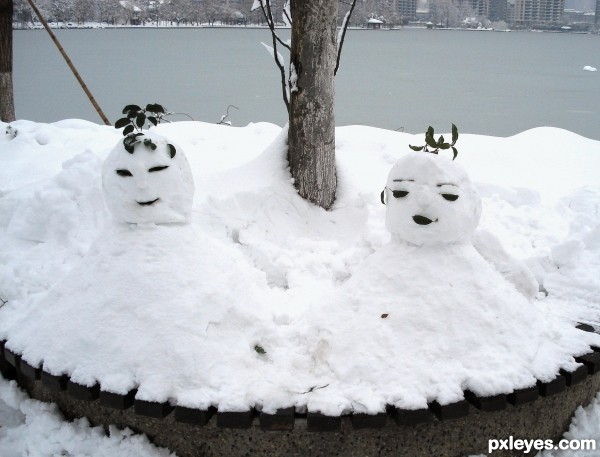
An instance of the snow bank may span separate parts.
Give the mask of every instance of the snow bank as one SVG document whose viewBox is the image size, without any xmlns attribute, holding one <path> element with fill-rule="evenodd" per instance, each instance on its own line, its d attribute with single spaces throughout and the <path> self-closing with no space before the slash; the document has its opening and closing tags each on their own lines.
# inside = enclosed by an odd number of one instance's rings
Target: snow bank
<svg viewBox="0 0 600 457">
<path fill-rule="evenodd" d="M 26 455 L 46 456 L 57 455 L 64 455 L 98 457 L 112 456 L 117 457 L 163 457 L 174 456 L 168 450 L 156 448 L 144 435 L 134 435 L 130 429 L 119 430 L 114 426 L 109 427 L 109 433 L 107 437 L 102 427 L 91 427 L 87 419 L 80 419 L 67 423 L 62 417 L 56 405 L 44 403 L 30 399 L 16 387 L 15 382 L 9 382 L 0 377 L 0 454 L 4 457 L 20 457 Z"/>
<path fill-rule="evenodd" d="M 156 131 L 186 151 L 196 188 L 190 225 L 122 224 L 113 221 L 103 204 L 100 174 L 102 162 L 121 136 L 113 129 L 81 121 L 41 124 L 19 121 L 11 125 L 18 133 L 0 138 L 0 298 L 9 302 L 0 309 L 0 337 L 26 360 L 56 374 L 65 372 L 84 385 L 99 382 L 104 391 L 125 392 L 137 386 L 140 398 L 203 408 L 212 405 L 232 411 L 256 407 L 270 411 L 290 405 L 333 414 L 351 411 L 381 412 L 386 402 L 414 409 L 434 400 L 444 403 L 460 399 L 465 388 L 484 394 L 505 392 L 553 377 L 559 368 L 575 368 L 573 356 L 586 352 L 590 344 L 600 345 L 600 337 L 573 329 L 577 321 L 597 322 L 600 305 L 600 212 L 600 143 L 554 128 L 536 129 L 508 138 L 461 135 L 458 160 L 468 172 L 482 198 L 481 230 L 492 235 L 480 238 L 491 253 L 493 239 L 506 251 L 506 265 L 528 265 L 543 290 L 532 302 L 519 293 L 499 269 L 474 256 L 470 246 L 439 251 L 390 246 L 390 236 L 385 227 L 385 208 L 378 199 L 390 167 L 423 137 L 359 126 L 338 128 L 336 144 L 339 185 L 336 204 L 330 212 L 312 206 L 296 195 L 287 169 L 284 130 L 269 124 L 251 124 L 241 129 L 186 121 L 157 127 Z M 466 262 L 489 272 L 465 277 L 456 266 Z"/>
</svg>

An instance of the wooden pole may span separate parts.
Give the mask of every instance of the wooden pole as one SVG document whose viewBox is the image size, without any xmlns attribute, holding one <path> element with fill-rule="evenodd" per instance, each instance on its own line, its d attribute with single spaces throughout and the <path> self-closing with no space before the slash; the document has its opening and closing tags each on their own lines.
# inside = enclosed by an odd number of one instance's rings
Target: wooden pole
<svg viewBox="0 0 600 457">
<path fill-rule="evenodd" d="M 101 118 L 105 125 L 112 125 L 96 101 L 78 72 L 56 36 L 51 29 L 40 11 L 34 3 L 33 0 L 27 0 L 53 41 L 69 67 L 93 106 Z"/>
<path fill-rule="evenodd" d="M 13 0 L 0 0 L 0 121 L 9 123 L 15 121 L 15 113 L 13 87 L 13 33 L 12 29 L 13 13 Z"/>
</svg>

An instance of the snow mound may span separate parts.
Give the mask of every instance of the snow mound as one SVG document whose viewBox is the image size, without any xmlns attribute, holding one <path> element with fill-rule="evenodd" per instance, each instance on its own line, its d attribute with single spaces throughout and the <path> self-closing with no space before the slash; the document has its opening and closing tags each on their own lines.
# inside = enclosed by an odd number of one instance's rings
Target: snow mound
<svg viewBox="0 0 600 457">
<path fill-rule="evenodd" d="M 120 430 L 113 426 L 109 426 L 109 433 L 106 437 L 103 427 L 91 427 L 87 419 L 78 419 L 72 422 L 66 422 L 55 404 L 49 404 L 30 399 L 12 383 L 0 378 L 0 454 L 4 457 L 20 457 L 24 455 L 46 456 L 55 455 L 65 455 L 99 457 L 111 456 L 126 457 L 175 457 L 168 450 L 157 448 L 143 435 L 134 435 L 130 429 Z"/>
<path fill-rule="evenodd" d="M 600 143 L 555 128 L 536 129 L 508 138 L 461 135 L 458 161 L 467 169 L 482 200 L 480 229 L 492 235 L 475 237 L 479 243 L 420 249 L 390 239 L 380 195 L 390 169 L 418 139 L 406 134 L 359 126 L 338 128 L 336 146 L 339 187 L 334 208 L 328 212 L 310 205 L 296 194 L 287 168 L 285 130 L 265 123 L 236 128 L 191 122 L 157 126 L 156 132 L 185 149 L 196 186 L 190 224 L 127 224 L 112 221 L 102 201 L 101 165 L 118 139 L 118 132 L 78 120 L 47 125 L 21 121 L 10 124 L 18 133 L 0 138 L 0 219 L 0 298 L 7 302 L 0 310 L 0 337 L 29 363 L 42 365 L 49 373 L 67 373 L 77 382 L 120 393 L 137 388 L 139 398 L 202 408 L 214 405 L 227 412 L 256 407 L 269 411 L 289 406 L 329 413 L 382 411 L 387 403 L 415 409 L 435 400 L 445 403 L 461 399 L 464 389 L 491 395 L 552 378 L 560 368 L 575 368 L 573 357 L 600 343 L 600 336 L 575 330 L 576 321 L 597 323 L 600 306 L 599 244 Z M 532 301 L 516 289 L 515 271 L 526 271 L 526 264 L 543 291 Z M 494 255 L 503 261 L 493 264 L 488 261 Z"/>
</svg>

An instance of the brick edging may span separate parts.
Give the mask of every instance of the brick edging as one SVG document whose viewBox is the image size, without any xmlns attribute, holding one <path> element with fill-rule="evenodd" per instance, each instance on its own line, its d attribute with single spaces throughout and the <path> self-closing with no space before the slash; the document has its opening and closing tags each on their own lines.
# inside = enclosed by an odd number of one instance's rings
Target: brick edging
<svg viewBox="0 0 600 457">
<path fill-rule="evenodd" d="M 317 432 L 334 432 L 340 430 L 342 416 L 328 416 L 311 410 L 306 414 L 296 414 L 293 408 L 280 409 L 274 414 L 266 414 L 255 409 L 240 412 L 220 411 L 212 407 L 207 410 L 196 409 L 178 405 L 136 399 L 137 389 L 124 394 L 102 391 L 99 385 L 84 386 L 74 382 L 66 374 L 54 375 L 24 361 L 21 356 L 6 347 L 7 340 L 2 340 L 0 344 L 0 370 L 13 372 L 21 385 L 27 382 L 39 382 L 48 390 L 54 392 L 65 392 L 76 400 L 94 402 L 113 409 L 123 411 L 133 408 L 136 415 L 159 419 L 164 419 L 174 411 L 174 420 L 181 423 L 202 427 L 216 414 L 216 427 L 227 429 L 250 429 L 257 418 L 261 431 L 293 431 L 296 418 L 306 419 L 307 430 Z M 468 415 L 472 407 L 483 412 L 501 411 L 509 405 L 517 406 L 536 401 L 540 397 L 548 397 L 562 393 L 566 389 L 585 381 L 588 376 L 594 375 L 600 371 L 600 347 L 591 347 L 588 353 L 574 359 L 582 365 L 571 372 L 561 370 L 554 379 L 548 382 L 539 381 L 534 386 L 516 390 L 508 394 L 502 394 L 486 397 L 480 397 L 469 391 L 464 392 L 464 399 L 453 403 L 442 405 L 435 401 L 429 404 L 427 409 L 409 410 L 388 406 L 386 412 L 373 415 L 363 414 L 349 414 L 353 429 L 380 429 L 394 422 L 399 426 L 414 426 L 431 422 L 436 420 L 443 421 L 462 418 Z M 595 331 L 592 326 L 581 324 L 576 327 L 583 331 Z"/>
</svg>

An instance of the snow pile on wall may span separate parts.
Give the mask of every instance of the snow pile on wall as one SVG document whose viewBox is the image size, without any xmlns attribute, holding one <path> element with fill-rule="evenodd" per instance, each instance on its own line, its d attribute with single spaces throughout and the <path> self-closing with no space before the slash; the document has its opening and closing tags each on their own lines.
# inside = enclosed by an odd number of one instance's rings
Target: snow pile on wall
<svg viewBox="0 0 600 457">
<path fill-rule="evenodd" d="M 167 450 L 156 448 L 144 435 L 134 435 L 130 429 L 120 430 L 113 426 L 109 427 L 109 435 L 106 437 L 103 427 L 91 427 L 87 419 L 79 419 L 67 423 L 61 415 L 56 405 L 29 399 L 24 392 L 20 391 L 14 382 L 9 382 L 0 377 L 0 454 L 4 457 L 20 457 L 24 455 L 46 456 L 55 455 L 64 455 L 98 457 L 110 456 L 121 457 L 164 457 L 175 456 Z"/>
<path fill-rule="evenodd" d="M 21 121 L 12 123 L 18 134 L 0 139 L 0 298 L 9 302 L 0 309 L 0 338 L 32 365 L 39 363 L 52 374 L 69 373 L 74 381 L 121 393 L 137 387 L 139 398 L 204 408 L 212 404 L 230 412 L 256 406 L 268 411 L 291 405 L 332 414 L 381 411 L 386 403 L 414 409 L 434 400 L 446 403 L 460 399 L 465 388 L 484 394 L 500 393 L 552 378 L 559 368 L 575 368 L 574 356 L 586 352 L 590 344 L 600 345 L 600 337 L 573 329 L 576 321 L 597 321 L 600 304 L 600 213 L 600 143 L 557 129 L 536 129 L 508 138 L 461 135 L 458 160 L 470 175 L 483 201 L 478 248 L 492 252 L 498 243 L 506 253 L 504 267 L 487 263 L 469 244 L 433 250 L 391 243 L 379 197 L 391 167 L 420 137 L 359 126 L 337 128 L 338 193 L 334 210 L 327 212 L 300 199 L 291 184 L 285 157 L 285 131 L 271 124 L 251 124 L 241 129 L 186 121 L 157 127 L 156 131 L 185 150 L 194 178 L 196 191 L 190 224 L 124 224 L 113 221 L 102 200 L 100 165 L 121 136 L 114 129 L 74 120 L 48 125 Z M 531 302 L 506 279 L 514 265 L 527 264 L 544 290 Z"/>
</svg>

